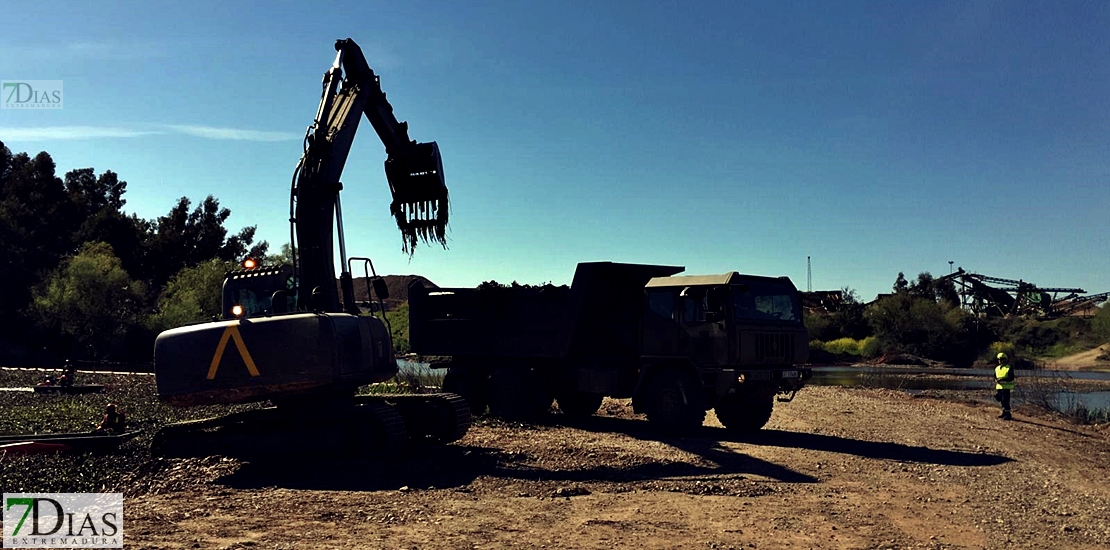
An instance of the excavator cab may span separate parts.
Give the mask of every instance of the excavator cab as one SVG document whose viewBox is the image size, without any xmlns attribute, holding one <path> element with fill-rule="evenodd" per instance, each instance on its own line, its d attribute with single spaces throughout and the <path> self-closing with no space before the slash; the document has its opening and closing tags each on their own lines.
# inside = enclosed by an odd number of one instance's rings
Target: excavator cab
<svg viewBox="0 0 1110 550">
<path fill-rule="evenodd" d="M 287 265 L 248 268 L 232 271 L 226 275 L 223 286 L 222 309 L 222 319 L 248 318 L 252 316 L 278 314 L 293 311 L 296 306 L 296 283 L 292 267 Z"/>
</svg>

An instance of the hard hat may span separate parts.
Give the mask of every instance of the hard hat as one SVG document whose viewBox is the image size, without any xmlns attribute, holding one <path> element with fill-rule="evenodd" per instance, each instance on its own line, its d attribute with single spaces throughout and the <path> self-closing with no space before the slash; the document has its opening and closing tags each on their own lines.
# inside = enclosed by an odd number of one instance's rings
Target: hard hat
<svg viewBox="0 0 1110 550">
<path fill-rule="evenodd" d="M 1005 360 L 1007 359 L 1007 355 L 1005 353 L 1001 352 L 997 354 L 997 359 L 1000 360 Z"/>
</svg>

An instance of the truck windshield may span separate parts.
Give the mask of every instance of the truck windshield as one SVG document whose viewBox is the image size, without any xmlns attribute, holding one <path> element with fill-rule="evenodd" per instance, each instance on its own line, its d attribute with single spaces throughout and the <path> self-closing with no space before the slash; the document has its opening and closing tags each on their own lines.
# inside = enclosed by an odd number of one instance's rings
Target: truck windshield
<svg viewBox="0 0 1110 550">
<path fill-rule="evenodd" d="M 801 317 L 796 291 L 789 286 L 773 282 L 752 282 L 747 284 L 732 287 L 733 292 L 734 308 L 736 320 L 740 322 L 757 322 L 776 321 L 798 323 Z"/>
</svg>

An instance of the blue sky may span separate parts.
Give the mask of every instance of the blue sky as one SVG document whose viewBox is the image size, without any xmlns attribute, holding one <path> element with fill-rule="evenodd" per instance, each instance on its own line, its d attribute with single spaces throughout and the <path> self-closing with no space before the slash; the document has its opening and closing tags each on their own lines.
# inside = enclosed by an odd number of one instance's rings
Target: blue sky
<svg viewBox="0 0 1110 550">
<path fill-rule="evenodd" d="M 947 274 L 950 260 L 971 272 L 1098 292 L 1110 291 L 1110 159 L 1110 4 L 1102 2 L 609 2 L 189 2 L 19 2 L 4 6 L 0 79 L 63 79 L 66 99 L 62 110 L 0 110 L 0 139 L 15 152 L 49 151 L 60 173 L 79 167 L 116 170 L 128 183 L 126 210 L 150 219 L 166 213 L 181 195 L 199 201 L 211 193 L 232 211 L 231 230 L 254 224 L 275 249 L 288 239 L 288 187 L 306 129 L 316 112 L 322 75 L 334 59 L 333 40 L 351 36 L 361 45 L 401 120 L 408 120 L 413 139 L 439 142 L 452 201 L 449 250 L 424 246 L 409 260 L 389 212 L 383 147 L 365 121 L 348 160 L 342 196 L 349 253 L 371 256 L 384 274 L 422 274 L 442 286 L 473 286 L 484 280 L 569 283 L 576 262 L 606 260 L 684 265 L 690 275 L 729 271 L 790 276 L 803 291 L 810 257 L 814 290 L 852 287 L 866 300 L 889 290 L 898 272 Z"/>
</svg>

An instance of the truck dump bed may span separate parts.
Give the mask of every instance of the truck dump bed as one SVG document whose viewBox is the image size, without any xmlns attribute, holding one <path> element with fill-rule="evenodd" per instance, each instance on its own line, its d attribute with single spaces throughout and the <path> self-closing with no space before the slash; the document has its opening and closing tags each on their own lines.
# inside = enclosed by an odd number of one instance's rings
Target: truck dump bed
<svg viewBox="0 0 1110 550">
<path fill-rule="evenodd" d="M 541 287 L 484 285 L 477 288 L 426 288 L 417 281 L 409 290 L 409 320 L 410 342 L 413 352 L 424 355 L 542 358 L 562 358 L 570 356 L 638 354 L 640 314 L 642 310 L 644 285 L 653 277 L 668 276 L 683 271 L 683 267 L 602 262 L 579 263 L 571 287 L 546 285 Z"/>
</svg>

